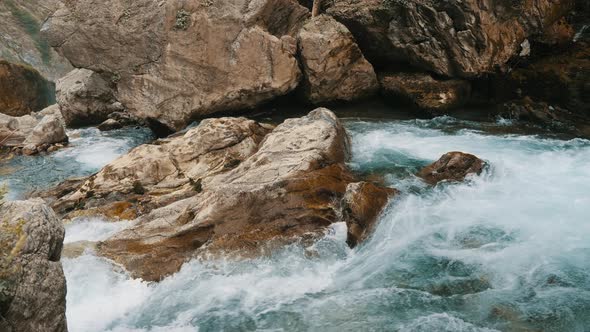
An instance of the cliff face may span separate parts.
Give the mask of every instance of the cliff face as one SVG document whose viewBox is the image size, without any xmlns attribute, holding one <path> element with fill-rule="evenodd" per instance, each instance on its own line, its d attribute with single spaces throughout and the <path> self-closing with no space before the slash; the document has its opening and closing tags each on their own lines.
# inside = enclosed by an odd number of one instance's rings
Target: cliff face
<svg viewBox="0 0 590 332">
<path fill-rule="evenodd" d="M 248 108 L 292 91 L 300 80 L 300 71 L 296 58 L 296 41 L 291 35 L 308 15 L 307 9 L 289 0 L 244 1 L 201 1 L 195 2 L 173 1 L 159 2 L 143 0 L 133 2 L 82 0 L 64 4 L 47 23 L 49 42 L 76 66 L 91 69 L 111 78 L 116 87 L 118 99 L 132 113 L 142 118 L 153 119 L 175 130 L 183 128 L 195 117 L 207 115 L 215 112 Z"/>
<path fill-rule="evenodd" d="M 41 35 L 40 31 L 45 21 L 58 7 L 60 2 L 56 0 L 29 0 L 25 1 L 9 0 L 2 0 L 0 4 L 0 46 L 0 58 L 15 63 L 27 64 L 38 70 L 48 80 L 55 81 L 72 69 L 68 61 L 56 53 Z"/>
<path fill-rule="evenodd" d="M 335 92 L 334 87 L 346 87 L 351 82 L 361 82 L 356 69 L 333 75 L 332 67 L 343 67 L 365 56 L 377 72 L 387 70 L 389 74 L 410 71 L 432 74 L 436 80 L 454 78 L 470 80 L 506 68 L 510 60 L 527 50 L 527 40 L 541 34 L 574 7 L 573 0 L 542 0 L 514 1 L 510 0 L 420 1 L 372 0 L 361 1 L 345 0 L 324 1 L 323 11 L 343 24 L 341 35 L 348 37 L 351 52 L 343 52 L 354 59 L 342 58 L 342 47 L 329 37 L 315 53 L 303 52 L 309 49 L 310 41 L 297 37 L 310 16 L 307 2 L 292 0 L 225 0 L 190 2 L 171 0 L 160 2 L 144 0 L 129 2 L 114 0 L 81 0 L 65 2 L 47 22 L 44 30 L 51 46 L 71 61 L 74 66 L 97 72 L 113 84 L 117 100 L 134 115 L 175 130 L 181 129 L 194 119 L 215 113 L 251 108 L 300 88 L 305 89 L 312 77 L 316 87 Z M 328 95 L 320 101 L 348 100 L 364 94 L 365 84 L 357 84 L 345 97 Z M 309 63 L 320 64 L 310 72 Z M 314 37 L 313 45 L 320 45 L 318 37 Z M 318 102 L 308 95 L 306 102 Z M 301 76 L 300 67 L 308 71 Z"/>
<path fill-rule="evenodd" d="M 474 77 L 504 66 L 509 59 L 520 52 L 523 41 L 530 36 L 539 33 L 573 8 L 573 0 L 534 0 L 530 1 L 494 0 L 441 1 L 435 0 L 408 1 L 382 0 L 357 1 L 353 0 L 335 0 L 328 3 L 327 13 L 331 15 L 349 27 L 370 60 L 383 66 L 387 66 L 397 62 L 447 77 Z"/>
</svg>

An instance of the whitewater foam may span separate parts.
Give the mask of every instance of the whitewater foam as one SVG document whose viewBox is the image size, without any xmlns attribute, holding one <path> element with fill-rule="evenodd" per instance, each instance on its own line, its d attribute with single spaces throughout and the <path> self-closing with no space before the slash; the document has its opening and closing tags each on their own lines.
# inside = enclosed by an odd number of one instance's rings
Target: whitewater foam
<svg viewBox="0 0 590 332">
<path fill-rule="evenodd" d="M 590 324 L 590 183 L 590 140 L 564 141 L 533 136 L 489 135 L 477 128 L 446 130 L 447 125 L 470 127 L 451 118 L 442 119 L 375 123 L 352 121 L 346 124 L 353 137 L 353 168 L 360 173 L 383 175 L 386 181 L 402 190 L 402 194 L 390 204 L 370 240 L 354 250 L 346 248 L 344 224 L 335 225 L 322 241 L 310 247 L 293 245 L 269 257 L 239 261 L 220 260 L 204 261 L 194 260 L 184 266 L 181 271 L 159 283 L 147 283 L 131 279 L 113 264 L 89 254 L 64 262 L 68 285 L 68 323 L 71 331 L 218 331 L 222 330 L 325 331 L 391 330 L 406 331 L 482 331 L 505 330 L 584 331 Z M 412 175 L 421 167 L 437 159 L 444 153 L 454 149 L 475 154 L 491 164 L 485 173 L 460 184 L 444 184 L 431 188 Z M 115 229 L 96 223 L 92 226 L 68 225 L 68 241 L 83 239 L 101 239 Z"/>
</svg>

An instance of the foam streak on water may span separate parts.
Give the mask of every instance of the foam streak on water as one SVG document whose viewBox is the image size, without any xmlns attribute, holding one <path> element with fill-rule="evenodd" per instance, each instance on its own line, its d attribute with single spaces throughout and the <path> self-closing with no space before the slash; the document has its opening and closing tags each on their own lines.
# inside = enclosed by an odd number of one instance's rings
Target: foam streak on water
<svg viewBox="0 0 590 332">
<path fill-rule="evenodd" d="M 68 285 L 68 322 L 71 331 L 384 331 L 587 331 L 590 324 L 590 150 L 590 142 L 583 140 L 562 141 L 529 136 L 495 136 L 469 129 L 445 131 L 449 118 L 426 121 L 401 121 L 382 123 L 348 122 L 347 126 L 353 137 L 353 159 L 350 165 L 359 173 L 379 175 L 403 192 L 386 210 L 372 239 L 352 252 L 344 243 L 345 230 L 340 223 L 311 249 L 294 245 L 270 257 L 238 262 L 221 260 L 186 264 L 180 272 L 155 285 L 132 279 L 106 261 L 89 254 L 64 262 Z M 491 163 L 485 173 L 462 184 L 443 184 L 431 189 L 412 175 L 423 166 L 454 149 L 473 153 Z M 69 239 L 98 238 L 104 236 L 105 228 L 73 225 L 67 229 Z"/>
</svg>

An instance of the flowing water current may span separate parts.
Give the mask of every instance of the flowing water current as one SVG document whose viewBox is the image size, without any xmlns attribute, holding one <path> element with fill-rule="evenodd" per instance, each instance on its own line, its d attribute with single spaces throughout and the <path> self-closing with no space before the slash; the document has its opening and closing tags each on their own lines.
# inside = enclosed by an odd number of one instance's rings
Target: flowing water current
<svg viewBox="0 0 590 332">
<path fill-rule="evenodd" d="M 403 192 L 388 205 L 371 239 L 352 251 L 345 245 L 346 225 L 335 223 L 322 240 L 311 247 L 293 245 L 268 257 L 237 262 L 222 260 L 189 262 L 178 273 L 158 283 L 148 283 L 130 278 L 120 269 L 89 251 L 77 258 L 62 260 L 68 284 L 67 315 L 70 332 L 117 331 L 474 331 L 590 331 L 590 140 L 562 140 L 533 135 L 501 134 L 499 128 L 512 126 L 505 121 L 484 125 L 444 117 L 431 120 L 376 121 L 346 120 L 346 126 L 353 139 L 353 158 L 350 165 L 359 174 L 381 179 Z M 85 141 L 45 159 L 45 165 L 61 165 L 73 175 L 87 175 L 148 137 L 145 133 L 121 132 L 108 136 L 88 131 Z M 459 184 L 425 185 L 413 175 L 423 166 L 454 150 L 472 153 L 489 162 L 489 168 L 480 176 Z M 66 225 L 66 244 L 82 240 L 99 241 L 130 224 L 87 220 Z M 53 182 L 62 179 L 62 174 L 42 174 L 39 163 L 20 160 L 21 174 L 38 173 L 38 182 Z M 13 194 L 30 188 L 18 174 L 6 176 Z"/>
</svg>

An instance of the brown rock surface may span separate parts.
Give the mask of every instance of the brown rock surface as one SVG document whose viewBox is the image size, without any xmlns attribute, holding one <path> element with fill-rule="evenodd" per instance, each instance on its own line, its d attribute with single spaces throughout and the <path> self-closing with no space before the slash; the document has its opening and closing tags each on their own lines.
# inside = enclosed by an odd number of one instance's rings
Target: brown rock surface
<svg viewBox="0 0 590 332">
<path fill-rule="evenodd" d="M 64 227 L 53 211 L 39 200 L 0 202 L 0 318 L 0 330 L 9 332 L 28 331 L 67 331 L 65 311 L 66 301 L 66 282 L 60 261 L 61 253 L 64 237 Z"/>
<path fill-rule="evenodd" d="M 54 100 L 54 85 L 46 80 L 34 69 L 28 66 L 11 63 L 4 60 L 0 59 L 0 113 L 12 116 L 22 116 L 30 113 L 39 111 L 51 104 Z"/>
<path fill-rule="evenodd" d="M 383 74 L 379 77 L 382 93 L 386 96 L 412 105 L 420 109 L 429 111 L 433 113 L 438 113 L 462 106 L 469 100 L 471 89 L 470 83 L 466 81 L 458 79 L 445 80 L 443 81 L 433 79 L 429 74 L 411 73 L 394 73 L 392 74 Z"/>
<path fill-rule="evenodd" d="M 372 232 L 378 217 L 382 210 L 374 207 L 384 207 L 387 203 L 388 199 L 399 193 L 395 189 L 379 187 L 368 182 L 349 183 L 342 201 L 342 207 L 348 227 L 348 232 L 347 243 L 353 247 L 365 240 Z"/>
<path fill-rule="evenodd" d="M 388 65 L 393 62 L 408 63 L 423 70 L 450 77 L 471 77 L 494 71 L 497 66 L 503 67 L 510 58 L 518 54 L 522 42 L 532 34 L 540 33 L 572 8 L 573 0 L 539 0 L 523 1 L 501 0 L 469 0 L 461 1 L 417 0 L 403 1 L 373 0 L 362 1 L 352 0 L 335 0 L 327 3 L 327 13 L 346 25 L 355 36 L 366 57 L 374 64 Z"/>
<path fill-rule="evenodd" d="M 298 35 L 299 52 L 304 74 L 304 80 L 303 89 L 306 99 L 313 103 L 318 103 L 334 101 L 348 101 L 369 96 L 378 90 L 377 78 L 372 66 L 363 56 L 352 35 L 346 27 L 327 15 L 321 15 L 313 18 L 303 26 Z"/>
<path fill-rule="evenodd" d="M 450 152 L 445 154 L 438 160 L 422 169 L 417 175 L 428 183 L 433 185 L 443 181 L 462 181 L 470 174 L 481 174 L 485 166 L 485 162 L 473 155 L 461 152 Z"/>
<path fill-rule="evenodd" d="M 345 164 L 349 154 L 349 139 L 339 120 L 328 109 L 317 109 L 305 117 L 287 120 L 275 128 L 242 118 L 208 119 L 182 136 L 174 137 L 138 147 L 109 165 L 76 189 L 70 189 L 52 205 L 60 212 L 83 213 L 116 202 L 130 202 L 139 216 L 135 226 L 119 233 L 98 245 L 99 253 L 125 266 L 133 275 L 149 280 L 157 280 L 178 270 L 183 263 L 203 250 L 237 252 L 246 255 L 262 251 L 266 248 L 294 241 L 303 235 L 318 236 L 332 223 L 342 220 L 341 201 L 354 178 Z M 360 238 L 364 237 L 364 227 L 370 227 L 386 202 L 390 191 L 366 184 L 362 190 L 349 191 L 349 202 L 369 202 L 355 195 L 371 195 L 373 212 L 363 203 L 349 213 L 351 222 L 362 227 L 355 234 Z"/>
<path fill-rule="evenodd" d="M 112 82 L 117 84 L 117 98 L 130 112 L 141 118 L 155 120 L 175 130 L 183 128 L 194 118 L 217 112 L 248 108 L 289 92 L 297 86 L 300 76 L 300 71 L 295 57 L 296 47 L 294 38 L 289 35 L 306 15 L 307 10 L 293 0 L 267 0 L 261 1 L 231 0 L 186 2 L 177 0 L 164 2 L 141 0 L 133 2 L 83 0 L 66 2 L 48 21 L 46 32 L 51 44 L 77 67 L 112 75 Z"/>
</svg>

